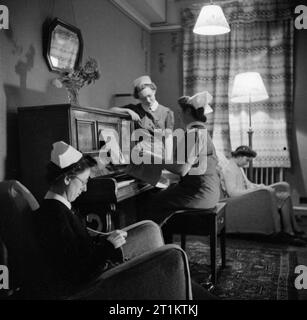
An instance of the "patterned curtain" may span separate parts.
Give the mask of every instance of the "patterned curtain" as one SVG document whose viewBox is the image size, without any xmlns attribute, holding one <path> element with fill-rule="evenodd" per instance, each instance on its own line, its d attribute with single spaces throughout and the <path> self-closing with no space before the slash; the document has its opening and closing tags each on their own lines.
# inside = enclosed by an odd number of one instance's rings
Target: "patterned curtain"
<svg viewBox="0 0 307 320">
<path fill-rule="evenodd" d="M 218 152 L 223 152 L 227 157 L 231 150 L 242 144 L 248 145 L 248 104 L 230 103 L 230 96 L 235 75 L 242 72 L 255 71 L 260 73 L 269 95 L 269 99 L 252 104 L 253 149 L 257 151 L 258 155 L 254 162 L 254 167 L 290 167 L 289 139 L 290 141 L 293 86 L 293 17 L 294 9 L 290 0 L 252 0 L 248 1 L 239 0 L 214 3 L 221 5 L 231 29 L 229 34 L 214 36 L 200 36 L 193 33 L 193 28 L 201 8 L 203 4 L 194 4 L 182 9 L 182 22 L 184 30 L 183 41 L 183 62 L 184 94 L 191 95 L 206 88 L 214 97 L 214 112 L 208 119 L 208 127 L 211 131 L 214 143 Z"/>
</svg>

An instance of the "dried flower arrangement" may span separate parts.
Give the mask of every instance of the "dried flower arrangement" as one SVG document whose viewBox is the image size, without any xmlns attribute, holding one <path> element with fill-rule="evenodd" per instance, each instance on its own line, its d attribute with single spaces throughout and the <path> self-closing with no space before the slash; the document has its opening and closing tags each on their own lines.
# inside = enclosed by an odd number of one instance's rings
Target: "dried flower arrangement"
<svg viewBox="0 0 307 320">
<path fill-rule="evenodd" d="M 61 73 L 59 77 L 53 80 L 53 85 L 58 88 L 62 88 L 63 86 L 67 89 L 70 102 L 76 104 L 78 103 L 78 92 L 82 87 L 90 84 L 96 82 L 94 81 L 100 78 L 100 74 L 99 67 L 97 61 L 93 58 L 89 57 L 85 63 L 83 67 L 81 66 L 70 72 L 65 72 Z"/>
</svg>

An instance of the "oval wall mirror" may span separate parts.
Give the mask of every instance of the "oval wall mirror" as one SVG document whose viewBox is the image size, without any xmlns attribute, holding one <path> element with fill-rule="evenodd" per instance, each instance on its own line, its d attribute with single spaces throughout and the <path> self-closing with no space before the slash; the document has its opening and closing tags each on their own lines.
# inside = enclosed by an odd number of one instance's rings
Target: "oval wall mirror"
<svg viewBox="0 0 307 320">
<path fill-rule="evenodd" d="M 69 72 L 74 70 L 78 66 L 80 62 L 82 57 L 83 47 L 83 42 L 82 38 L 81 31 L 77 28 L 56 18 L 51 23 L 48 29 L 47 45 L 45 47 L 45 55 L 49 69 L 53 71 L 60 72 Z"/>
</svg>

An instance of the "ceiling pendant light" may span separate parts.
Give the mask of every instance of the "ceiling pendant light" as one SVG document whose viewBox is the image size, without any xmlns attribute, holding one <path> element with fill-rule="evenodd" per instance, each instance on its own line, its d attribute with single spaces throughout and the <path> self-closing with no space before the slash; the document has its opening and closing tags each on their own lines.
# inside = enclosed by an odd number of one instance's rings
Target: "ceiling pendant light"
<svg viewBox="0 0 307 320">
<path fill-rule="evenodd" d="M 203 6 L 197 20 L 193 30 L 194 33 L 202 35 L 215 35 L 224 34 L 230 32 L 230 28 L 221 7 L 217 5 L 213 5 L 211 1 L 211 4 Z"/>
</svg>

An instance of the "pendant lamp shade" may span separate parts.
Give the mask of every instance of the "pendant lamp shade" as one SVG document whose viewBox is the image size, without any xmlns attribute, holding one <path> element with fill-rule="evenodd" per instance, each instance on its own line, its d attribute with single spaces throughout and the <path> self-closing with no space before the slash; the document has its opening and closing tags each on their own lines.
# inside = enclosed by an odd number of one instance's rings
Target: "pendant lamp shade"
<svg viewBox="0 0 307 320">
<path fill-rule="evenodd" d="M 193 30 L 194 33 L 202 35 L 215 35 L 224 34 L 230 32 L 230 28 L 221 7 L 217 5 L 213 5 L 209 5 L 203 6 L 197 20 Z"/>
</svg>

